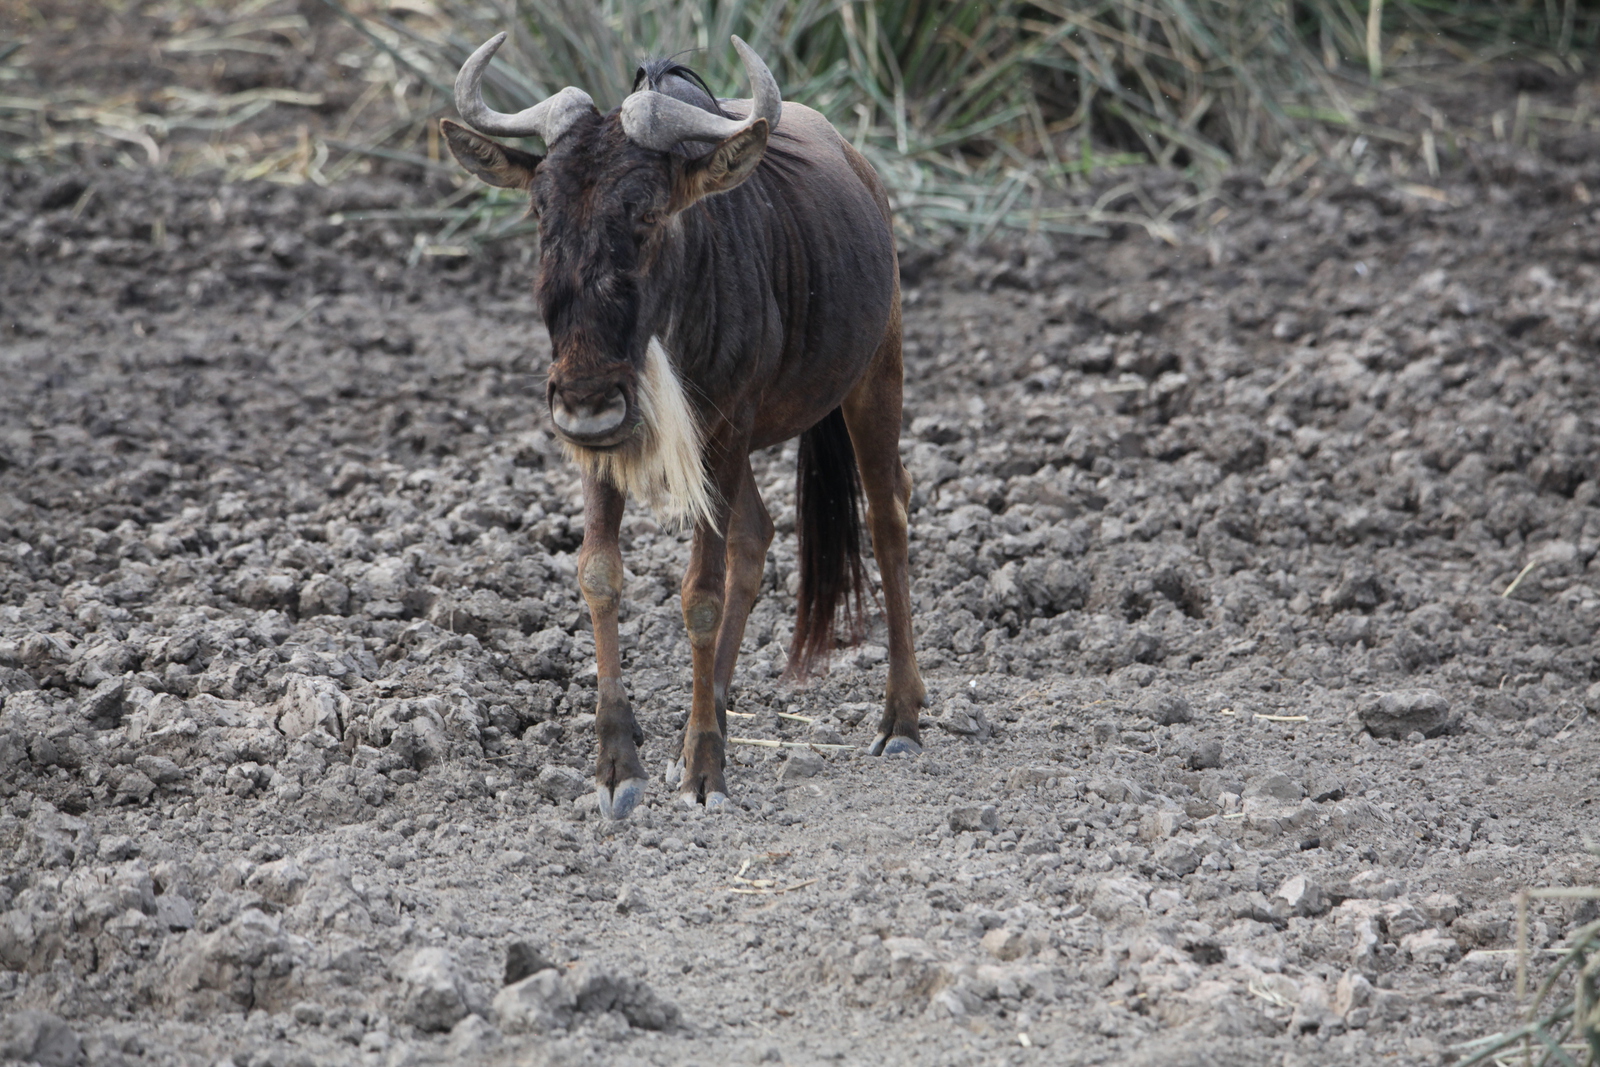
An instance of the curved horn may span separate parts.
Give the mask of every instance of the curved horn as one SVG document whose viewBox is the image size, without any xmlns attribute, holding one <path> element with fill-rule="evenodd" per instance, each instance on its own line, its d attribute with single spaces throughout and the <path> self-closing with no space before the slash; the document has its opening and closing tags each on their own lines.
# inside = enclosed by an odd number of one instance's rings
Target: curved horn
<svg viewBox="0 0 1600 1067">
<path fill-rule="evenodd" d="M 455 82 L 455 101 L 457 109 L 466 123 L 482 133 L 504 136 L 539 136 L 549 145 L 554 145 L 580 116 L 595 109 L 591 98 L 582 90 L 570 86 L 541 102 L 516 114 L 506 114 L 491 110 L 483 101 L 480 82 L 490 60 L 507 38 L 503 31 L 485 42 L 465 62 Z"/>
<path fill-rule="evenodd" d="M 631 94 L 620 107 L 623 129 L 631 141 L 643 147 L 665 152 L 682 141 L 722 141 L 751 126 L 759 119 L 765 119 L 773 129 L 781 118 L 781 95 L 775 79 L 764 62 L 740 37 L 734 36 L 732 41 L 744 64 L 752 88 L 752 105 L 750 115 L 742 121 L 722 117 L 661 93 L 646 89 Z"/>
</svg>

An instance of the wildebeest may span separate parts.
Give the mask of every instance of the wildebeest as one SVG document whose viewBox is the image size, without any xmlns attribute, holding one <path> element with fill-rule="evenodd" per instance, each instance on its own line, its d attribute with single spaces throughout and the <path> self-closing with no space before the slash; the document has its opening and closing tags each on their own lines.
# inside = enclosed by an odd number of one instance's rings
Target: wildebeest
<svg viewBox="0 0 1600 1067">
<path fill-rule="evenodd" d="M 622 106 L 602 116 L 585 92 L 572 86 L 515 115 L 493 112 L 483 102 L 479 81 L 504 33 L 483 44 L 465 63 L 456 82 L 456 107 L 474 130 L 446 120 L 441 127 L 454 156 L 491 185 L 527 189 L 542 238 L 535 294 L 554 349 L 546 395 L 555 430 L 582 473 L 585 519 L 577 576 L 592 617 L 598 666 L 596 786 L 601 810 L 622 819 L 643 797 L 642 736 L 624 686 L 618 636 L 623 569 L 618 537 L 627 494 L 694 522 L 691 562 L 682 583 L 682 610 L 692 651 L 693 696 L 682 747 L 680 798 L 714 808 L 729 804 L 724 774 L 728 688 L 774 530 L 749 466 L 749 453 L 800 436 L 797 482 L 798 609 L 788 668 L 801 677 L 832 648 L 841 609 L 859 630 L 864 590 L 857 497 L 863 489 L 889 633 L 889 677 L 874 753 L 920 752 L 918 717 L 926 692 L 914 658 L 908 575 L 907 512 L 911 483 L 898 455 L 903 383 L 899 281 L 887 196 L 873 169 L 817 111 L 781 100 L 774 76 L 743 40 L 733 38 L 752 85 L 752 100 L 717 101 L 694 71 L 668 60 L 647 62 Z M 542 158 L 481 135 L 541 137 L 548 149 Z"/>
</svg>

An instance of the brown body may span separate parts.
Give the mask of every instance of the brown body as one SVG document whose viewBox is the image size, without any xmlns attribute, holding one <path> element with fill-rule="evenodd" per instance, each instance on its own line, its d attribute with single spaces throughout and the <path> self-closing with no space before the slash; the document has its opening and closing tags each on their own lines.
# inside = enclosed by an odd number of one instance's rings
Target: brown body
<svg viewBox="0 0 1600 1067">
<path fill-rule="evenodd" d="M 776 133 L 757 117 L 710 149 L 659 151 L 633 144 L 618 114 L 579 113 L 542 161 L 449 124 L 444 131 L 459 160 L 489 181 L 529 187 L 543 235 L 537 292 L 555 352 L 548 391 L 554 422 L 584 471 L 585 529 L 578 578 L 593 619 L 599 679 L 597 787 L 603 809 L 621 818 L 643 795 L 640 736 L 624 684 L 617 632 L 624 568 L 617 538 L 628 486 L 683 484 L 637 473 L 662 459 L 666 403 L 650 375 L 674 377 L 686 401 L 705 494 L 696 502 L 677 502 L 696 519 L 690 565 L 682 585 L 683 614 L 692 652 L 693 692 L 678 789 L 685 802 L 725 803 L 726 700 L 744 628 L 757 595 L 773 527 L 747 461 L 751 451 L 802 435 L 799 505 L 801 595 L 790 669 L 801 676 L 831 646 L 838 607 L 861 592 L 856 489 L 864 490 L 890 635 L 889 689 L 874 752 L 919 750 L 918 713 L 926 694 L 915 664 L 910 623 L 906 506 L 911 484 L 898 456 L 903 384 L 899 290 L 887 198 L 871 166 L 815 111 L 788 103 Z M 670 94 L 737 120 L 756 105 L 730 101 L 725 112 L 664 64 L 640 77 Z"/>
</svg>

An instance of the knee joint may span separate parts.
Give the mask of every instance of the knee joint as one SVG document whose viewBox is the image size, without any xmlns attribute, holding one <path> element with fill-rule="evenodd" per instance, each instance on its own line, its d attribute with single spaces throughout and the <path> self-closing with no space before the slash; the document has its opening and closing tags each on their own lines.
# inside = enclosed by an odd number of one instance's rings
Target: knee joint
<svg viewBox="0 0 1600 1067">
<path fill-rule="evenodd" d="M 599 553 L 579 559 L 579 586 L 586 600 L 592 608 L 598 609 L 612 606 L 619 601 L 622 588 L 622 569 L 620 559 Z"/>
<path fill-rule="evenodd" d="M 709 595 L 699 594 L 685 599 L 683 608 L 686 628 L 693 643 L 701 644 L 714 638 L 721 621 L 722 606 L 719 600 Z"/>
</svg>

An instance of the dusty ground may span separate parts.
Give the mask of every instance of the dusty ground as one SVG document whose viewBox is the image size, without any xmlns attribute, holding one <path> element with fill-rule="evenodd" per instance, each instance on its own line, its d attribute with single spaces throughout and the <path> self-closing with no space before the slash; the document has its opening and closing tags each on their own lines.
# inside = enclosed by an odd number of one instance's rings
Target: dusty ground
<svg viewBox="0 0 1600 1067">
<path fill-rule="evenodd" d="M 1599 660 L 1600 167 L 1487 145 L 1439 179 L 1239 181 L 1178 225 L 1176 248 L 1133 233 L 907 259 L 908 393 L 904 454 L 917 482 L 912 529 L 921 658 L 933 692 L 923 757 L 882 761 L 862 755 L 885 676 L 880 645 L 842 653 L 826 681 L 796 692 L 778 679 L 792 611 L 792 447 L 756 458 L 780 532 L 736 684 L 736 735 L 854 745 L 850 750 L 734 747 L 735 815 L 679 811 L 662 785 L 627 824 L 603 823 L 586 792 L 592 747 L 593 647 L 572 577 L 579 527 L 577 483 L 544 429 L 539 373 L 549 353 L 529 303 L 526 247 L 407 264 L 413 233 L 395 224 L 339 222 L 340 214 L 426 203 L 423 189 L 384 180 L 323 190 L 125 171 L 2 173 L 0 215 L 0 1056 L 63 1063 L 773 1062 L 1290 1064 L 1431 1063 L 1511 1016 L 1512 896 L 1525 885 L 1592 884 Z M 668 760 L 684 716 L 688 663 L 675 592 L 687 545 L 640 512 L 625 525 L 627 669 L 656 767 Z M 1557 944 L 1580 911 L 1554 905 L 1533 914 L 1533 941 Z M 1157 206 L 1184 191 L 1151 173 L 1140 189 Z"/>
</svg>

